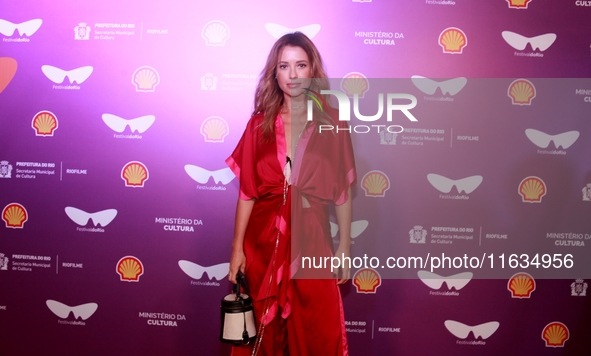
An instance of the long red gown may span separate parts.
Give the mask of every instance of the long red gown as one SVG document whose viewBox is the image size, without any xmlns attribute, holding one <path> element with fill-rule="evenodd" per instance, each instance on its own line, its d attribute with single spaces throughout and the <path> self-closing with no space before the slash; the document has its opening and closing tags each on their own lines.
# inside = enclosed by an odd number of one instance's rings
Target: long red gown
<svg viewBox="0 0 591 356">
<path fill-rule="evenodd" d="M 246 257 L 246 276 L 253 300 L 258 332 L 263 335 L 258 355 L 289 355 L 294 356 L 317 355 L 348 355 L 348 350 L 341 296 L 333 274 L 325 274 L 321 280 L 317 271 L 310 271 L 300 266 L 301 256 L 332 256 L 332 244 L 328 214 L 328 207 L 331 203 L 339 205 L 347 201 L 347 189 L 355 182 L 356 176 L 351 141 L 347 134 L 318 133 L 315 125 L 310 125 L 302 135 L 297 147 L 292 176 L 292 185 L 287 185 L 284 173 L 286 158 L 286 143 L 282 119 L 278 114 L 275 124 L 275 140 L 263 140 L 260 125 L 263 119 L 263 114 L 257 114 L 250 119 L 244 133 L 235 150 L 226 162 L 240 180 L 240 199 L 255 199 L 244 239 L 244 250 Z M 251 355 L 254 344 L 232 348 L 232 356 Z M 302 207 L 302 197 L 309 203 L 309 207 Z M 295 235 L 306 237 L 292 240 L 292 229 Z M 334 126 L 347 126 L 335 122 Z M 292 226 L 292 213 L 295 222 Z"/>
</svg>

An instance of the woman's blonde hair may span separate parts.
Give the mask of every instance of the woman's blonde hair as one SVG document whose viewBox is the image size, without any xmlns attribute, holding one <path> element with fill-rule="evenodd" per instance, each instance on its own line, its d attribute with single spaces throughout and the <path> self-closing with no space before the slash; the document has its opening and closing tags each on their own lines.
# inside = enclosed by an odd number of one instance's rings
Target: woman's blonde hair
<svg viewBox="0 0 591 356">
<path fill-rule="evenodd" d="M 319 51 L 314 44 L 307 36 L 300 32 L 295 32 L 283 36 L 276 41 L 269 54 L 264 68 L 261 74 L 255 93 L 253 115 L 263 113 L 264 117 L 261 127 L 264 139 L 273 139 L 275 119 L 280 110 L 284 100 L 284 95 L 276 79 L 277 71 L 277 66 L 282 50 L 287 46 L 301 47 L 306 53 L 310 62 L 312 80 L 310 88 L 318 93 L 322 90 L 329 89 L 327 77 Z M 322 110 L 314 105 L 314 119 L 322 123 L 330 121 L 326 112 L 328 108 Z"/>
</svg>

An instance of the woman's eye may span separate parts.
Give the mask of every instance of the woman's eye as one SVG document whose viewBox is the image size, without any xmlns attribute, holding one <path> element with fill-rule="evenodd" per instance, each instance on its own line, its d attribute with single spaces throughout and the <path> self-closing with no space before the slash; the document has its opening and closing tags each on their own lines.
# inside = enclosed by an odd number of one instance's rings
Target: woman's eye
<svg viewBox="0 0 591 356">
<path fill-rule="evenodd" d="M 303 63 L 298 65 L 300 66 L 298 67 L 302 68 L 305 68 L 307 65 Z"/>
<path fill-rule="evenodd" d="M 283 69 L 287 68 L 287 65 L 281 64 L 283 65 L 279 65 L 280 70 L 281 69 Z"/>
</svg>

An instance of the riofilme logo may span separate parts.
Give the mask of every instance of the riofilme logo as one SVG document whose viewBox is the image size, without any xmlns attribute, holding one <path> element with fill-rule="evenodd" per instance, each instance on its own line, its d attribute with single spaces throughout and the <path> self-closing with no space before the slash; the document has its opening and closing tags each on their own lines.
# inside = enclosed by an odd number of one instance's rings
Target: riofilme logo
<svg viewBox="0 0 591 356">
<path fill-rule="evenodd" d="M 276 39 L 278 39 L 284 35 L 289 33 L 300 32 L 304 33 L 308 38 L 312 39 L 321 29 L 321 25 L 317 24 L 313 24 L 300 27 L 296 28 L 289 28 L 278 24 L 272 23 L 265 23 L 265 29 Z"/>
<path fill-rule="evenodd" d="M 496 321 L 493 321 L 474 326 L 469 326 L 459 322 L 451 320 L 446 320 L 444 324 L 448 331 L 455 336 L 461 339 L 466 339 L 471 331 L 475 339 L 482 338 L 483 340 L 488 338 L 500 327 L 500 323 Z"/>
<path fill-rule="evenodd" d="M 535 290 L 536 286 L 534 278 L 529 274 L 524 272 L 520 272 L 513 275 L 508 281 L 507 288 L 511 293 L 512 298 L 530 298 L 532 292 Z"/>
<path fill-rule="evenodd" d="M 209 280 L 215 279 L 219 281 L 223 279 L 227 276 L 229 267 L 229 263 L 223 263 L 206 267 L 204 267 L 192 262 L 184 260 L 180 260 L 178 263 L 181 270 L 193 279 L 198 280 L 202 278 L 204 273 L 206 274 Z"/>
<path fill-rule="evenodd" d="M 5 222 L 6 228 L 13 228 L 15 229 L 19 228 L 23 228 L 24 224 L 28 219 L 28 214 L 25 208 L 21 204 L 17 203 L 11 203 L 4 207 L 2 214 L 2 218 Z"/>
<path fill-rule="evenodd" d="M 67 319 L 72 312 L 75 319 L 87 320 L 89 318 L 94 314 L 98 307 L 98 303 L 87 303 L 72 307 L 57 301 L 53 300 L 47 300 L 46 303 L 47 307 L 57 316 L 63 319 Z"/>
<path fill-rule="evenodd" d="M 225 137 L 229 134 L 229 127 L 226 121 L 222 118 L 218 116 L 211 116 L 206 119 L 203 122 L 200 129 L 201 134 L 205 137 L 205 142 L 211 142 L 215 143 L 224 142 Z"/>
<path fill-rule="evenodd" d="M 93 71 L 93 66 L 86 66 L 74 69 L 67 71 L 61 69 L 50 65 L 43 65 L 41 69 L 45 76 L 53 82 L 57 84 L 62 84 L 67 76 L 70 84 L 76 83 L 81 84 L 89 78 Z"/>
<path fill-rule="evenodd" d="M 144 183 L 149 177 L 149 173 L 147 167 L 143 163 L 136 161 L 131 161 L 124 166 L 121 173 L 121 177 L 125 182 L 125 187 L 144 187 Z"/>
<path fill-rule="evenodd" d="M 527 9 L 528 5 L 532 0 L 506 0 L 509 8 L 522 9 Z"/>
<path fill-rule="evenodd" d="M 430 288 L 435 290 L 439 290 L 445 281 L 448 290 L 451 290 L 453 288 L 457 291 L 461 289 L 468 284 L 473 276 L 473 272 L 464 272 L 453 275 L 446 277 L 441 276 L 437 274 L 425 270 L 421 270 L 417 272 L 417 274 L 421 281 Z"/>
<path fill-rule="evenodd" d="M 13 78 L 16 72 L 18 66 L 16 60 L 12 58 L 8 57 L 0 57 L 0 94 L 6 88 Z"/>
<path fill-rule="evenodd" d="M 467 37 L 461 29 L 453 27 L 450 27 L 445 29 L 440 33 L 439 38 L 439 45 L 443 48 L 443 53 L 456 54 L 462 54 L 463 50 L 467 45 Z"/>
<path fill-rule="evenodd" d="M 580 135 L 579 131 L 570 131 L 554 135 L 550 135 L 538 130 L 532 129 L 526 129 L 525 133 L 529 140 L 537 146 L 541 148 L 547 148 L 552 141 L 557 149 L 561 147 L 564 149 L 568 148 L 576 142 Z"/>
<path fill-rule="evenodd" d="M 18 30 L 19 36 L 24 36 L 22 35 L 30 36 L 34 34 L 42 25 L 42 19 L 34 19 L 30 20 L 17 24 L 11 22 L 0 18 L 0 34 L 5 36 L 10 37 L 14 35 L 15 30 Z"/>
<path fill-rule="evenodd" d="M 541 338 L 545 341 L 545 347 L 564 347 L 565 342 L 569 339 L 569 332 L 568 328 L 564 324 L 560 322 L 554 321 L 545 326 L 542 332 Z"/>
<path fill-rule="evenodd" d="M 36 136 L 53 136 L 54 131 L 58 128 L 58 121 L 56 115 L 49 111 L 41 111 L 34 116 L 31 125 L 35 132 Z"/>
<path fill-rule="evenodd" d="M 203 27 L 202 32 L 202 37 L 206 42 L 206 46 L 225 46 L 225 42 L 230 36 L 230 31 L 228 26 L 223 22 L 218 20 L 214 20 L 209 22 Z"/>
<path fill-rule="evenodd" d="M 366 196 L 371 197 L 385 197 L 385 193 L 390 187 L 390 182 L 388 176 L 384 173 L 378 170 L 372 170 L 364 175 L 362 179 L 361 184 Z"/>
<path fill-rule="evenodd" d="M 120 276 L 120 281 L 134 282 L 138 282 L 140 276 L 144 274 L 144 269 L 143 265 L 139 259 L 133 256 L 125 256 L 119 260 L 116 266 L 116 271 Z"/>
<path fill-rule="evenodd" d="M 135 70 L 132 76 L 131 80 L 136 89 L 136 92 L 154 92 L 156 87 L 160 82 L 160 78 L 158 72 L 153 68 L 149 66 L 142 66 Z"/>
<path fill-rule="evenodd" d="M 531 101 L 535 98 L 536 94 L 535 86 L 529 80 L 523 79 L 517 79 L 510 84 L 508 88 L 507 93 L 512 102 L 513 105 L 531 105 Z"/>
<path fill-rule="evenodd" d="M 346 74 L 341 81 L 340 86 L 341 90 L 349 97 L 353 97 L 356 93 L 359 98 L 363 98 L 365 94 L 370 88 L 369 81 L 365 75 L 359 72 L 351 72 Z"/>
<path fill-rule="evenodd" d="M 370 294 L 375 294 L 378 288 L 382 282 L 380 274 L 375 270 L 371 268 L 364 268 L 357 271 L 353 277 L 352 282 L 356 286 L 357 293 Z"/>
<path fill-rule="evenodd" d="M 519 185 L 518 191 L 522 198 L 522 202 L 539 203 L 541 202 L 543 196 L 545 196 L 547 191 L 546 185 L 542 179 L 534 176 L 530 176 L 523 179 Z"/>
</svg>

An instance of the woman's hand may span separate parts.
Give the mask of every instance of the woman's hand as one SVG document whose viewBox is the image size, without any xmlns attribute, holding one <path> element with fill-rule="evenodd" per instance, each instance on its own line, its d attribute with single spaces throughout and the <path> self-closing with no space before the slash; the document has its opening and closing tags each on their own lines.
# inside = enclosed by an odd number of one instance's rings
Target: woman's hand
<svg viewBox="0 0 591 356">
<path fill-rule="evenodd" d="M 335 253 L 335 257 L 339 258 L 342 264 L 345 260 L 345 258 L 350 258 L 350 244 L 344 243 L 340 243 L 338 248 Z M 349 280 L 351 271 L 350 271 L 350 265 L 340 266 L 337 276 L 338 279 L 337 284 L 339 285 L 343 284 Z"/>
<path fill-rule="evenodd" d="M 229 281 L 235 284 L 237 283 L 236 277 L 239 270 L 243 273 L 245 272 L 245 268 L 246 258 L 243 249 L 233 249 L 232 254 L 230 261 L 229 272 Z"/>
</svg>

